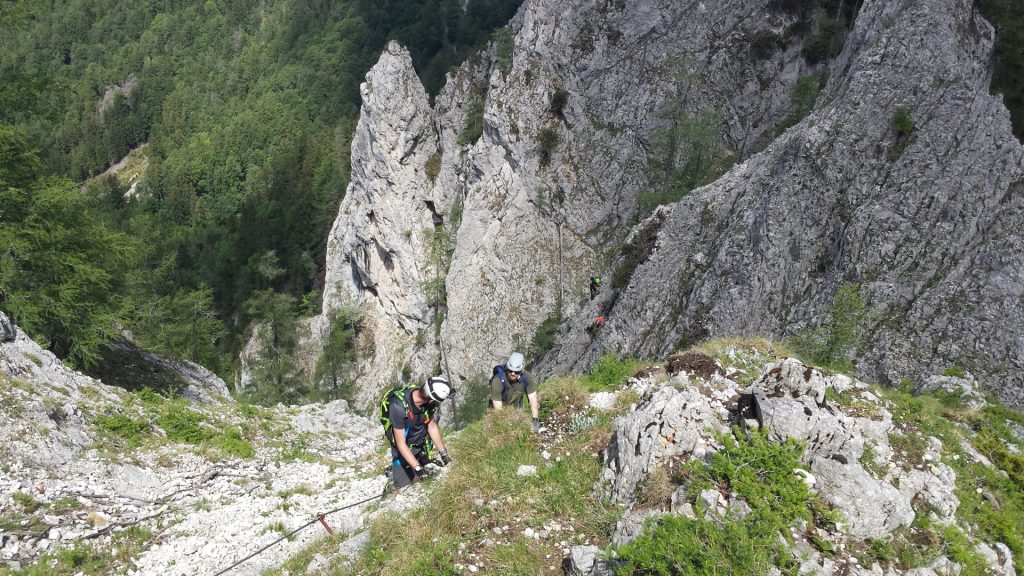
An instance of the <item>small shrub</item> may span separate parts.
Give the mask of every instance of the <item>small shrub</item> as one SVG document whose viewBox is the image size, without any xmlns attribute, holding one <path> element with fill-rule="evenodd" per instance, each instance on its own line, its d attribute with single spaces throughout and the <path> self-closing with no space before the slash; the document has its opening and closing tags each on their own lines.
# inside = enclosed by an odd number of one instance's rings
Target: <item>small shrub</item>
<svg viewBox="0 0 1024 576">
<path fill-rule="evenodd" d="M 16 504 L 20 507 L 23 512 L 30 514 L 41 508 L 43 504 L 33 498 L 30 494 L 23 492 L 13 492 L 12 498 Z"/>
<path fill-rule="evenodd" d="M 906 109 L 898 107 L 893 116 L 891 124 L 893 130 L 896 134 L 898 138 L 908 138 L 915 128 L 915 125 Z"/>
<path fill-rule="evenodd" d="M 966 370 L 962 367 L 955 364 L 947 368 L 942 371 L 943 376 L 960 378 L 962 379 L 967 377 Z"/>
<path fill-rule="evenodd" d="M 536 331 L 529 347 L 529 354 L 531 358 L 535 360 L 541 357 L 554 347 L 555 342 L 558 330 L 561 326 L 563 320 L 557 312 L 543 321 L 538 327 Z"/>
<path fill-rule="evenodd" d="M 557 132 L 549 128 L 544 128 L 538 133 L 537 137 L 540 153 L 540 164 L 545 167 L 549 164 L 552 154 L 559 144 L 560 138 Z"/>
<path fill-rule="evenodd" d="M 718 439 L 725 447 L 713 455 L 704 472 L 704 476 L 720 485 L 725 485 L 748 503 L 756 514 L 780 527 L 799 519 L 812 520 L 812 498 L 809 489 L 792 470 L 803 467 L 799 461 L 805 447 L 799 442 L 788 438 L 784 443 L 772 442 L 765 431 L 758 431 L 744 437 L 737 429 L 732 435 L 723 435 Z"/>
<path fill-rule="evenodd" d="M 327 334 L 323 337 L 323 346 L 321 355 L 314 369 L 314 377 L 318 385 L 318 391 L 325 400 L 343 399 L 352 402 L 355 386 L 351 376 L 360 354 L 359 339 L 364 332 L 363 317 L 361 310 L 353 306 L 345 306 L 330 315 Z"/>
<path fill-rule="evenodd" d="M 840 287 L 828 311 L 828 318 L 822 326 L 802 331 L 787 340 L 787 344 L 801 357 L 809 362 L 827 369 L 845 373 L 851 372 L 854 366 L 851 358 L 862 345 L 866 327 L 869 317 L 866 304 L 860 290 L 860 284 L 851 284 Z"/>
<path fill-rule="evenodd" d="M 50 509 L 53 513 L 58 515 L 67 514 L 71 512 L 82 508 L 82 504 L 74 497 L 63 497 L 50 505 Z"/>
<path fill-rule="evenodd" d="M 841 52 L 845 42 L 845 26 L 843 21 L 820 15 L 815 22 L 815 32 L 810 38 L 806 40 L 803 49 L 803 55 L 809 64 L 815 64 L 835 58 Z"/>
<path fill-rule="evenodd" d="M 549 112 L 555 116 L 562 117 L 564 112 L 565 107 L 568 102 L 569 93 L 566 90 L 559 88 L 552 94 L 549 106 Z"/>
<path fill-rule="evenodd" d="M 791 113 L 770 133 L 769 142 L 789 128 L 797 124 L 812 111 L 819 95 L 827 80 L 827 75 L 823 70 L 814 73 L 802 76 L 798 80 L 790 93 Z"/>
<path fill-rule="evenodd" d="M 60 553 L 61 563 L 64 567 L 73 569 L 86 567 L 94 555 L 93 551 L 86 545 L 77 545 L 74 547 L 66 550 Z"/>
<path fill-rule="evenodd" d="M 599 391 L 620 385 L 630 376 L 636 372 L 638 361 L 630 359 L 620 359 L 617 355 L 609 353 L 601 356 L 591 368 L 590 374 L 582 379 L 583 384 L 591 391 Z"/>
<path fill-rule="evenodd" d="M 145 387 L 136 393 L 137 399 L 145 405 L 152 407 L 162 405 L 167 399 L 162 396 L 149 387 Z"/>
<path fill-rule="evenodd" d="M 771 32 L 759 32 L 753 39 L 751 43 L 751 52 L 754 57 L 759 60 L 768 59 L 778 50 L 784 47 L 784 43 L 783 38 L 776 34 Z"/>
<path fill-rule="evenodd" d="M 659 117 L 668 119 L 669 127 L 652 133 L 652 153 L 648 160 L 651 189 L 638 193 L 638 213 L 642 217 L 661 205 L 679 201 L 693 190 L 717 180 L 736 162 L 736 154 L 729 147 L 723 131 L 722 110 L 712 109 L 695 116 L 688 115 L 682 100 L 670 99 L 666 105 L 654 113 Z"/>
<path fill-rule="evenodd" d="M 309 433 L 300 433 L 296 439 L 285 446 L 283 446 L 276 456 L 278 461 L 294 461 L 315 462 L 317 457 L 308 451 L 310 440 Z"/>
<path fill-rule="evenodd" d="M 869 540 L 868 553 L 875 559 L 886 561 L 892 561 L 895 557 L 895 551 L 893 547 L 893 543 L 889 540 L 877 539 L 879 540 Z"/>
<path fill-rule="evenodd" d="M 617 553 L 622 562 L 615 572 L 619 575 L 642 574 L 652 576 L 672 576 L 683 574 L 694 576 L 718 576 L 724 574 L 769 574 L 776 563 L 784 561 L 787 553 L 781 552 L 775 538 L 758 534 L 752 530 L 748 522 L 725 521 L 721 525 L 710 520 L 694 519 L 672 514 L 649 523 L 642 534 Z"/>
<path fill-rule="evenodd" d="M 440 172 L 442 157 L 440 152 L 434 152 L 427 161 L 424 168 L 426 174 L 431 183 L 435 182 Z"/>
<path fill-rule="evenodd" d="M 507 27 L 498 29 L 494 34 L 495 42 L 495 53 L 497 66 L 503 76 L 507 76 L 511 70 L 513 61 L 514 41 L 514 36 L 512 30 Z"/>
<path fill-rule="evenodd" d="M 322 309 L 322 295 L 320 290 L 314 289 L 304 294 L 299 305 L 300 313 L 304 316 L 309 317 L 319 315 Z"/>
<path fill-rule="evenodd" d="M 145 420 L 131 418 L 123 414 L 99 415 L 94 418 L 94 422 L 102 436 L 131 448 L 139 447 L 151 436 L 149 424 Z"/>
<path fill-rule="evenodd" d="M 651 470 L 643 480 L 639 487 L 638 501 L 643 505 L 651 507 L 661 507 L 667 503 L 677 488 L 676 484 L 672 480 L 671 475 L 665 467 L 658 465 Z"/>
<path fill-rule="evenodd" d="M 482 100 L 478 99 L 474 99 L 468 106 L 465 120 L 463 128 L 457 140 L 457 145 L 471 145 L 475 143 L 483 133 L 484 119 L 484 104 Z"/>
<path fill-rule="evenodd" d="M 243 438 L 240 431 L 232 428 L 211 438 L 210 444 L 228 455 L 245 459 L 252 458 L 255 453 L 251 444 Z"/>
<path fill-rule="evenodd" d="M 169 440 L 197 445 L 211 438 L 213 432 L 204 425 L 204 417 L 199 413 L 182 406 L 178 409 L 171 409 L 163 410 L 157 419 L 157 424 L 167 435 Z"/>
<path fill-rule="evenodd" d="M 870 443 L 865 443 L 861 457 L 859 461 L 862 467 L 873 477 L 877 479 L 885 478 L 886 473 L 885 467 L 879 464 L 877 454 L 874 445 Z"/>
<path fill-rule="evenodd" d="M 901 433 L 895 432 L 889 433 L 889 439 L 890 445 L 907 467 L 911 468 L 916 465 L 923 463 L 923 456 L 927 446 L 927 442 L 924 435 L 917 430 L 909 429 Z"/>
<path fill-rule="evenodd" d="M 490 388 L 488 384 L 491 375 L 489 370 L 486 375 L 480 375 L 475 378 L 470 378 L 458 391 L 459 403 L 456 412 L 453 417 L 455 428 L 462 428 L 481 419 L 485 414 L 489 406 L 490 396 Z M 542 399 L 546 389 L 541 394 Z"/>
<path fill-rule="evenodd" d="M 690 461 L 684 474 L 689 480 L 688 493 L 692 495 L 711 487 L 734 493 L 751 507 L 751 514 L 742 520 L 716 519 L 690 519 L 677 515 L 668 515 L 648 524 L 640 536 L 617 552 L 623 562 L 617 570 L 618 574 L 676 575 L 767 574 L 770 567 L 789 568 L 793 561 L 791 554 L 778 540 L 778 533 L 787 533 L 790 526 L 798 520 L 811 521 L 815 515 L 824 515 L 823 507 L 812 496 L 808 488 L 792 471 L 798 467 L 803 445 L 791 440 L 781 443 L 772 442 L 762 430 L 745 437 L 737 429 L 732 434 L 719 436 L 724 448 L 708 462 Z"/>
</svg>

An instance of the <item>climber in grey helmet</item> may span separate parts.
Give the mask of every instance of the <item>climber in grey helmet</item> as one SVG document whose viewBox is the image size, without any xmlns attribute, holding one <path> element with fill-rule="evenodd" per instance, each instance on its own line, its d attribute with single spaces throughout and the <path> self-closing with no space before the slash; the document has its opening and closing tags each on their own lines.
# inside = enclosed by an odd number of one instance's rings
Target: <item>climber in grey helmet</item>
<svg viewBox="0 0 1024 576">
<path fill-rule="evenodd" d="M 539 417 L 539 402 L 537 394 L 537 383 L 525 370 L 525 358 L 520 352 L 513 352 L 504 364 L 495 366 L 492 371 L 492 377 L 489 384 L 491 392 L 490 400 L 492 408 L 496 410 L 502 409 L 505 404 L 518 407 L 522 407 L 524 396 L 529 402 L 534 432 L 539 432 L 541 428 Z"/>
<path fill-rule="evenodd" d="M 453 394 L 454 390 L 444 376 L 435 376 L 427 379 L 422 385 L 411 384 L 396 387 L 387 392 L 381 400 L 379 417 L 385 430 L 385 436 L 391 445 L 392 463 L 392 477 L 395 488 L 401 488 L 430 476 L 426 464 L 434 463 L 445 466 L 451 463 L 438 423 L 437 411 L 441 404 Z"/>
</svg>

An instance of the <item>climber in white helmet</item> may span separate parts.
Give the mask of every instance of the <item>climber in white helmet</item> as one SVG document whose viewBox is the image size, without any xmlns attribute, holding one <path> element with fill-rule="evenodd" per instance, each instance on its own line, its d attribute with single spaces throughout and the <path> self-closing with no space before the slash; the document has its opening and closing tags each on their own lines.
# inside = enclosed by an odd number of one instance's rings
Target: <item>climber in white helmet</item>
<svg viewBox="0 0 1024 576">
<path fill-rule="evenodd" d="M 437 412 L 440 404 L 455 392 L 445 376 L 434 376 L 419 384 L 413 383 L 393 388 L 386 393 L 380 403 L 379 415 L 386 437 L 391 445 L 392 461 L 392 478 L 395 488 L 401 488 L 425 478 L 431 473 L 426 464 L 438 464 L 444 467 L 452 462 L 444 444 L 438 422 Z"/>
</svg>

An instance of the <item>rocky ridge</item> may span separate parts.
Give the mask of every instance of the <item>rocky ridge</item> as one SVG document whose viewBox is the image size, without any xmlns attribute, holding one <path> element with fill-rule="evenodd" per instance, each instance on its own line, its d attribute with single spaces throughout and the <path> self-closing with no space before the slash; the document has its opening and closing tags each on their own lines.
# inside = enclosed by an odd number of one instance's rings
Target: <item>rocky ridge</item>
<svg viewBox="0 0 1024 576">
<path fill-rule="evenodd" d="M 404 49 L 392 43 L 366 77 L 362 115 L 353 145 L 351 182 L 330 238 L 324 318 L 344 304 L 369 306 L 377 350 L 362 379 L 368 388 L 379 388 L 395 377 L 406 355 L 412 373 L 427 369 L 441 356 L 458 381 L 475 378 L 514 348 L 526 348 L 540 322 L 561 312 L 567 316 L 580 309 L 587 276 L 604 266 L 607 251 L 617 245 L 635 214 L 637 192 L 647 186 L 647 159 L 653 132 L 667 126 L 659 111 L 670 104 L 693 116 L 720 107 L 725 133 L 740 151 L 751 151 L 788 114 L 791 89 L 809 67 L 800 57 L 800 41 L 763 58 L 750 58 L 750 38 L 787 28 L 793 18 L 770 10 L 768 1 L 736 0 L 710 11 L 699 2 L 657 3 L 526 2 L 509 27 L 512 32 L 452 74 L 431 109 Z M 447 294 L 446 314 L 439 341 L 434 339 L 433 303 L 423 287 L 442 277 Z M 426 231 L 443 232 L 455 240 L 439 263 Z M 479 112 L 480 136 L 469 142 L 467 127 Z M 537 141 L 544 134 L 558 143 L 546 152 Z"/>
<path fill-rule="evenodd" d="M 377 348 L 360 381 L 375 391 L 396 378 L 404 364 L 414 373 L 430 369 L 440 356 L 457 381 L 475 380 L 513 349 L 526 349 L 541 322 L 560 316 L 568 320 L 558 356 L 544 359 L 545 369 L 556 374 L 587 368 L 604 350 L 652 358 L 708 335 L 765 334 L 784 336 L 819 325 L 840 286 L 859 285 L 873 312 L 866 345 L 855 352 L 864 373 L 886 382 L 921 378 L 955 364 L 967 367 L 1006 402 L 1021 403 L 1021 315 L 1020 184 L 1024 154 L 998 96 L 988 95 L 993 31 L 966 0 L 932 0 L 910 4 L 868 0 L 862 5 L 840 56 L 825 65 L 810 65 L 801 55 L 804 37 L 786 35 L 795 20 L 767 0 L 733 0 L 710 8 L 702 2 L 557 2 L 530 0 L 490 48 L 452 74 L 431 109 L 403 49 L 391 44 L 366 79 L 364 108 L 353 149 L 353 177 L 331 237 L 324 319 L 341 305 L 369 306 Z M 651 186 L 649 162 L 670 111 L 693 118 L 718 109 L 723 138 L 742 161 L 722 178 L 663 209 L 635 229 L 645 246 L 617 256 L 637 213 L 638 195 Z M 819 71 L 829 78 L 812 112 L 762 150 L 794 108 L 790 98 L 799 80 Z M 596 271 L 609 280 L 622 267 L 636 269 L 625 290 L 591 303 L 585 299 L 586 279 Z M 423 288 L 444 277 L 447 312 L 436 340 L 436 300 Z M 450 261 L 436 258 L 427 230 L 451 234 Z M 608 311 L 609 322 L 597 339 L 585 330 L 595 315 Z M 480 136 L 472 142 L 461 139 L 479 109 Z M 756 38 L 789 37 L 767 52 L 757 50 Z M 895 131 L 894 118 L 901 109 L 912 124 Z"/>
<path fill-rule="evenodd" d="M 626 288 L 603 303 L 612 309 L 607 323 L 594 342 L 577 324 L 556 364 L 563 370 L 586 365 L 606 348 L 638 356 L 658 356 L 679 343 L 722 334 L 789 334 L 821 324 L 840 285 L 857 285 L 869 307 L 865 343 L 855 352 L 862 373 L 889 384 L 907 377 L 917 381 L 957 364 L 978 375 L 984 387 L 1009 403 L 1021 406 L 1024 318 L 1019 304 L 1024 291 L 1020 228 L 1024 149 L 1012 134 L 1009 116 L 999 96 L 988 95 L 993 31 L 967 0 L 934 0 L 908 4 L 866 0 L 814 110 L 762 152 L 750 157 L 716 182 L 663 209 L 637 228 L 645 247 L 630 251 L 636 270 Z M 902 109 L 911 120 L 910 132 L 897 132 L 895 118 Z"/>
<path fill-rule="evenodd" d="M 772 441 L 800 440 L 807 446 L 801 461 L 806 468 L 793 471 L 843 518 L 833 526 L 811 525 L 792 532 L 791 549 L 800 574 L 913 574 L 918 576 L 959 573 L 961 568 L 950 558 L 941 555 L 925 566 L 902 571 L 891 565 L 861 565 L 856 558 L 867 541 L 892 541 L 896 534 L 910 530 L 917 514 L 925 514 L 940 525 L 958 526 L 957 474 L 945 461 L 955 451 L 936 436 L 927 436 L 921 453 L 905 453 L 901 440 L 908 434 L 921 434 L 895 421 L 885 402 L 861 382 L 842 375 L 829 376 L 792 358 L 767 364 L 751 386 L 737 384 L 745 372 L 727 364 L 709 378 L 681 371 L 662 383 L 651 377 L 633 378 L 625 388 L 643 394 L 644 400 L 632 411 L 616 420 L 612 440 L 603 454 L 604 466 L 598 486 L 602 494 L 626 508 L 611 539 L 619 547 L 638 536 L 646 520 L 668 514 L 714 519 L 741 518 L 751 510 L 742 499 L 724 488 L 705 490 L 694 501 L 687 496 L 687 485 L 678 486 L 663 507 L 642 498 L 656 474 L 693 460 L 708 461 L 723 448 L 720 436 L 739 426 L 748 431 L 764 430 Z M 566 556 L 570 574 L 611 574 L 614 565 L 594 546 L 577 546 Z M 1004 543 L 973 541 L 974 550 L 988 562 L 988 574 L 1016 575 L 1012 554 Z M 742 365 L 764 360 L 739 349 L 728 352 Z M 992 467 L 992 463 L 973 450 L 969 456 L 979 465 Z M 961 380 L 955 390 L 971 394 L 972 380 Z"/>
<path fill-rule="evenodd" d="M 212 574 L 330 509 L 379 496 L 384 483 L 377 425 L 348 413 L 345 403 L 241 410 L 219 398 L 205 404 L 127 393 L 68 370 L 0 315 L 0 396 L 0 440 L 8 449 L 0 467 L 0 560 L 14 568 L 36 561 L 55 563 L 83 562 L 82 550 L 107 562 L 108 574 Z M 749 503 L 723 483 L 695 493 L 685 479 L 664 489 L 664 471 L 680 470 L 690 462 L 709 462 L 726 449 L 724 436 L 763 433 L 770 442 L 800 441 L 806 449 L 792 474 L 835 512 L 812 521 L 787 518 L 789 532 L 779 539 L 801 574 L 942 575 L 962 573 L 964 561 L 983 562 L 988 574 L 1016 575 L 1013 553 L 1005 543 L 983 538 L 984 530 L 962 519 L 960 459 L 999 473 L 994 463 L 966 441 L 980 432 L 968 418 L 985 410 L 986 402 L 972 377 L 932 377 L 922 389 L 940 394 L 950 406 L 961 406 L 957 434 L 915 427 L 907 413 L 855 378 L 825 373 L 791 358 L 775 359 L 773 351 L 728 346 L 714 358 L 697 351 L 672 355 L 662 368 L 645 368 L 619 389 L 591 394 L 590 409 L 558 406 L 534 442 L 541 451 L 515 473 L 531 480 L 506 499 L 530 502 L 543 492 L 543 477 L 579 454 L 567 452 L 568 439 L 599 422 L 598 412 L 613 410 L 620 413 L 603 437 L 596 490 L 602 501 L 617 504 L 623 513 L 608 541 L 620 549 L 643 533 L 645 521 L 676 515 L 699 521 L 730 522 L 754 512 Z M 515 515 L 480 514 L 507 504 L 467 494 L 464 503 L 487 529 L 470 532 L 484 549 L 462 543 L 447 556 L 460 574 L 485 570 L 493 560 L 485 553 L 524 541 L 542 543 L 563 553 L 545 558 L 544 573 L 611 575 L 617 561 L 576 528 L 574 518 L 548 518 L 539 524 L 524 507 Z M 340 537 L 302 566 L 307 574 L 333 573 L 370 543 L 366 522 L 380 514 L 407 513 L 429 500 L 419 485 L 383 503 L 370 503 L 325 518 Z M 931 547 L 922 565 L 866 552 L 878 543 L 934 541 L 928 525 L 952 527 L 967 543 L 967 553 Z M 236 568 L 233 573 L 257 575 L 309 549 L 324 533 L 317 524 Z M 169 417 L 168 410 L 178 416 L 193 414 L 212 436 L 192 447 L 177 436 L 181 420 Z M 1006 495 L 994 484 L 978 483 L 979 505 L 998 507 Z M 1021 454 L 1024 427 L 1009 421 L 1008 454 Z"/>
</svg>

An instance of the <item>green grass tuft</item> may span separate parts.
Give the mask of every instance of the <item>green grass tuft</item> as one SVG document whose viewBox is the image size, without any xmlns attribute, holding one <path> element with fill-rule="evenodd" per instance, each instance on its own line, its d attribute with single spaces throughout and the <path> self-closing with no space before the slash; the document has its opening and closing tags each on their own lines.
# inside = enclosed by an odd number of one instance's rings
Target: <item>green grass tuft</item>
<svg viewBox="0 0 1024 576">
<path fill-rule="evenodd" d="M 703 490 L 711 488 L 734 494 L 750 506 L 752 513 L 743 519 L 692 519 L 676 515 L 666 516 L 649 523 L 641 536 L 617 552 L 623 562 L 617 570 L 618 574 L 674 575 L 765 574 L 772 565 L 782 567 L 793 561 L 790 552 L 776 540 L 778 534 L 788 534 L 788 528 L 801 520 L 811 522 L 816 517 L 829 517 L 828 511 L 810 492 L 808 488 L 792 471 L 801 466 L 799 460 L 805 447 L 791 439 L 781 444 L 769 440 L 764 432 L 758 432 L 745 436 L 737 429 L 733 434 L 718 437 L 724 447 L 707 462 L 691 461 L 684 469 L 682 475 L 691 498 Z"/>
<path fill-rule="evenodd" d="M 592 392 L 608 390 L 622 385 L 626 379 L 634 374 L 641 363 L 633 359 L 621 359 L 613 354 L 606 354 L 601 356 L 593 366 L 589 374 L 580 380 L 586 389 Z"/>
<path fill-rule="evenodd" d="M 98 415 L 93 419 L 102 437 L 119 445 L 131 448 L 139 447 L 151 437 L 150 427 L 146 421 L 141 419 L 135 419 L 123 414 L 116 414 L 112 415 Z"/>
</svg>

